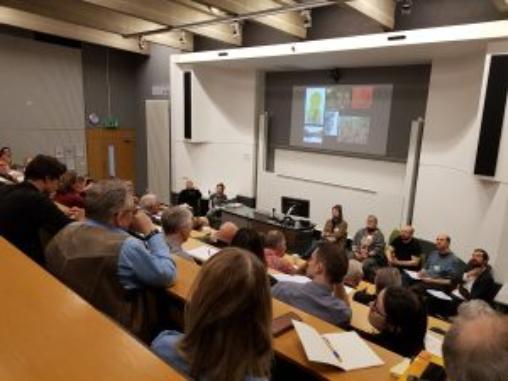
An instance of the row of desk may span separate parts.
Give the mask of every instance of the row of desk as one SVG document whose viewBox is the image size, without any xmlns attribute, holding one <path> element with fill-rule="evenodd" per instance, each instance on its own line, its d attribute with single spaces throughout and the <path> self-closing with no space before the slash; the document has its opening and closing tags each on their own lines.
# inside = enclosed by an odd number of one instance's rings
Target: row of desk
<svg viewBox="0 0 508 381">
<path fill-rule="evenodd" d="M 0 354 L 0 380 L 25 381 L 111 381 L 115 380 L 130 381 L 184 381 L 183 377 L 156 356 L 135 338 L 121 328 L 114 322 L 94 308 L 29 259 L 0 236 L 0 299 L 2 303 L 2 312 L 0 316 L 0 340 L 2 347 Z"/>
</svg>

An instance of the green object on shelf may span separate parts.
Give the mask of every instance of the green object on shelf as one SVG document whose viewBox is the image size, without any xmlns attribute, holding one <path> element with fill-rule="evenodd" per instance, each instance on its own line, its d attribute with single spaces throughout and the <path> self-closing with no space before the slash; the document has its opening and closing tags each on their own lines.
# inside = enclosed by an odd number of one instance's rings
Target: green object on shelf
<svg viewBox="0 0 508 381">
<path fill-rule="evenodd" d="M 119 126 L 119 119 L 117 116 L 113 116 L 111 115 L 104 118 L 104 127 L 107 128 L 112 128 L 110 129 L 118 128 Z"/>
</svg>

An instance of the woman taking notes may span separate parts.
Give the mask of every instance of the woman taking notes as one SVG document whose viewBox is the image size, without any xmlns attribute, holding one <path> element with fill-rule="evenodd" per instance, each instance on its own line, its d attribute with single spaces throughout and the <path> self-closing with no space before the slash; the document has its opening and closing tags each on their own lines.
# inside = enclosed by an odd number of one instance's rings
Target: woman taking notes
<svg viewBox="0 0 508 381">
<path fill-rule="evenodd" d="M 215 255 L 205 263 L 191 289 L 190 298 L 185 310 L 185 334 L 174 331 L 164 331 L 152 342 L 152 349 L 170 365 L 191 379 L 211 381 L 260 381 L 269 379 L 272 356 L 272 340 L 271 329 L 272 315 L 270 290 L 265 267 L 258 258 L 243 250 L 236 248 L 226 248 Z"/>
</svg>

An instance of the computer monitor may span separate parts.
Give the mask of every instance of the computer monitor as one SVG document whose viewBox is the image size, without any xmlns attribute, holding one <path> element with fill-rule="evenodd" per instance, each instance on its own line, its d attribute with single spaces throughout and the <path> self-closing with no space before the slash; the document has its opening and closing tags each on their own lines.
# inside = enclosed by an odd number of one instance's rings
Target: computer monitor
<svg viewBox="0 0 508 381">
<path fill-rule="evenodd" d="M 298 199 L 289 197 L 281 197 L 281 210 L 283 214 L 286 214 L 291 207 L 293 207 L 292 212 L 291 210 L 291 215 L 300 217 L 309 218 L 310 202 L 309 200 Z"/>
</svg>

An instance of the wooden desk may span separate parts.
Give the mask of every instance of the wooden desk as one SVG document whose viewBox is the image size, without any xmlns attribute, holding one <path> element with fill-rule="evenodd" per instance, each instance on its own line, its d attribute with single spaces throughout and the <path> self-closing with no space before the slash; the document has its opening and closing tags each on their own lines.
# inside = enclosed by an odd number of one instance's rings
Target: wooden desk
<svg viewBox="0 0 508 381">
<path fill-rule="evenodd" d="M 444 366 L 444 363 L 442 358 L 433 355 L 423 350 L 413 361 L 409 367 L 404 374 L 400 377 L 398 381 L 407 381 L 409 376 L 413 376 L 420 377 L 428 365 L 429 363 L 433 363 L 437 365 Z"/>
<path fill-rule="evenodd" d="M 343 372 L 333 367 L 322 365 L 308 361 L 305 354 L 299 338 L 294 330 L 291 330 L 274 339 L 274 350 L 276 355 L 289 361 L 309 371 L 319 378 L 326 380 L 377 381 L 384 381 L 393 380 L 389 373 L 389 369 L 401 361 L 402 357 L 374 344 L 369 344 L 386 363 L 382 366 L 348 372 Z M 197 264 L 186 260 L 180 257 L 176 257 L 175 260 L 178 269 L 176 278 L 174 284 L 168 290 L 169 294 L 180 300 L 187 300 L 190 288 L 200 268 Z M 341 329 L 304 312 L 288 305 L 277 300 L 273 299 L 273 314 L 274 318 L 282 315 L 287 312 L 292 311 L 299 315 L 303 321 L 311 325 L 321 333 L 337 332 L 342 330 Z"/>
<path fill-rule="evenodd" d="M 2 312 L 0 316 L 0 340 L 2 347 L 0 354 L 0 380 L 33 381 L 111 381 L 115 380 L 130 381 L 155 381 L 180 380 L 184 379 L 133 337 L 43 270 L 0 236 L 0 298 L 2 302 Z"/>
</svg>

